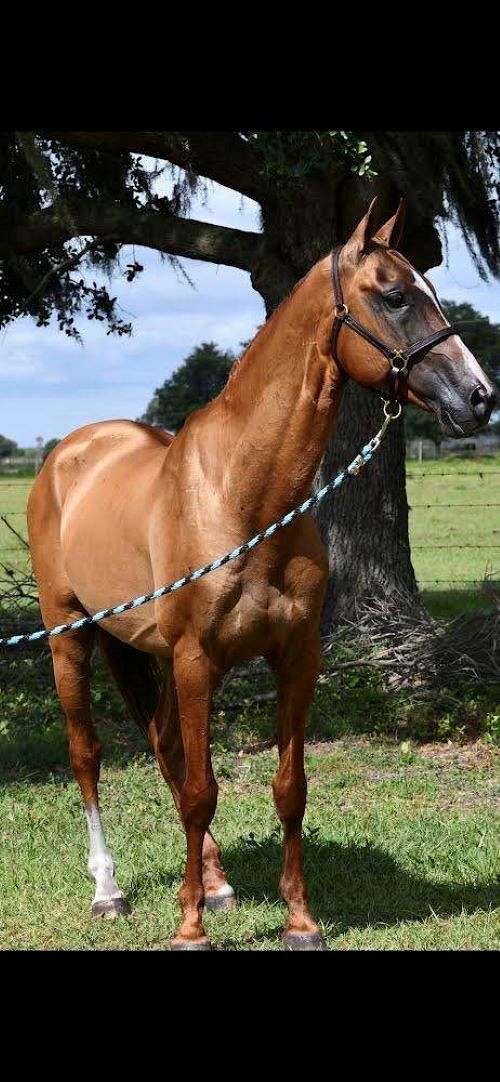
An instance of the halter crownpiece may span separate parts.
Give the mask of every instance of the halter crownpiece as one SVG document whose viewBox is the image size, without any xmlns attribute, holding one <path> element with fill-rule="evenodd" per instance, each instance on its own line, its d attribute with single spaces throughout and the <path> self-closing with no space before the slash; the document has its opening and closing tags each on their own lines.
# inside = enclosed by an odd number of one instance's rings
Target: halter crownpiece
<svg viewBox="0 0 500 1082">
<path fill-rule="evenodd" d="M 332 282 L 334 298 L 334 317 L 331 347 L 332 356 L 337 359 L 337 342 L 341 327 L 345 325 L 367 341 L 386 357 L 391 366 L 388 376 L 389 387 L 388 394 L 382 396 L 394 402 L 399 399 L 402 379 L 407 379 L 410 367 L 425 356 L 435 345 L 456 333 L 452 325 L 447 325 L 404 349 L 395 348 L 387 345 L 351 315 L 344 301 L 340 275 L 339 261 L 343 245 L 332 250 Z"/>
</svg>

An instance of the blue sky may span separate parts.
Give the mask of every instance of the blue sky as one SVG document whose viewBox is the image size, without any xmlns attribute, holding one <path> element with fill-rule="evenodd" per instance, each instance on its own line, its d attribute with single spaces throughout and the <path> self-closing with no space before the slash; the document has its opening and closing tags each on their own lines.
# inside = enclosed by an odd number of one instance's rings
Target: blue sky
<svg viewBox="0 0 500 1082">
<path fill-rule="evenodd" d="M 38 329 L 30 319 L 19 320 L 0 334 L 0 433 L 15 439 L 22 446 L 33 446 L 36 438 L 62 437 L 76 427 L 95 420 L 124 417 L 136 418 L 142 413 L 155 390 L 198 343 L 211 340 L 238 353 L 240 342 L 251 337 L 265 316 L 261 297 L 253 290 L 247 272 L 186 260 L 182 261 L 196 289 L 152 251 L 136 248 L 135 255 L 146 269 L 130 286 L 118 276 L 114 281 L 112 291 L 122 305 L 122 316 L 133 320 L 134 330 L 131 339 L 107 337 L 102 325 L 81 320 L 79 326 L 84 338 L 83 348 L 59 332 L 56 325 Z M 500 323 L 500 287 L 498 282 L 481 282 L 458 231 L 448 228 L 449 267 L 443 266 L 428 273 L 442 298 L 467 301 Z M 258 205 L 219 185 L 209 185 L 206 202 L 194 201 L 190 214 L 195 218 L 248 230 L 259 230 Z M 130 261 L 132 249 L 124 248 L 120 256 L 123 267 Z"/>
</svg>

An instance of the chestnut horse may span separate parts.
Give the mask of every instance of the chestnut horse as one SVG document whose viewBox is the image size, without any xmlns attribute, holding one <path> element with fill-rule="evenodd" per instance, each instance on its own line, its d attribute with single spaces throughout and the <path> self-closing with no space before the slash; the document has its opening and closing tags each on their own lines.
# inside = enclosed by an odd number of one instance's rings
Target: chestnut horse
<svg viewBox="0 0 500 1082">
<path fill-rule="evenodd" d="M 371 390 L 386 388 L 390 365 L 380 350 L 342 325 L 332 354 L 334 310 L 330 256 L 315 264 L 257 334 L 216 399 L 191 415 L 176 436 L 125 419 L 87 425 L 65 438 L 47 459 L 31 490 L 28 512 L 30 545 L 45 627 L 72 621 L 172 581 L 246 540 L 305 499 L 309 493 L 338 412 L 343 387 L 348 376 Z M 90 658 L 96 636 L 127 703 L 148 733 L 163 776 L 169 784 L 187 836 L 187 862 L 179 898 L 183 916 L 172 949 L 209 949 L 202 922 L 203 907 L 222 908 L 235 903 L 235 895 L 224 874 L 219 849 L 210 832 L 218 792 L 210 755 L 210 714 L 214 692 L 227 670 L 258 655 L 267 659 L 277 679 L 279 768 L 273 782 L 274 801 L 284 832 L 284 860 L 279 889 L 290 911 L 283 942 L 290 949 L 324 949 L 323 937 L 309 909 L 302 865 L 301 831 L 306 801 L 304 730 L 318 672 L 320 615 L 328 571 L 327 556 L 313 517 L 305 515 L 249 553 L 171 596 L 104 621 L 99 628 L 87 628 L 50 640 L 57 691 L 67 722 L 71 763 L 83 797 L 89 836 L 88 868 L 97 885 L 91 912 L 111 917 L 129 910 L 116 881 L 112 856 L 106 844 L 97 802 L 100 754 L 90 711 Z M 389 346 L 400 350 L 448 325 L 431 286 L 397 251 L 403 208 L 376 232 L 375 201 L 342 250 L 338 266 L 344 302 L 356 319 Z M 410 370 L 404 397 L 437 415 L 446 433 L 465 436 L 489 418 L 494 400 L 490 384 L 473 356 L 457 336 L 451 334 Z"/>
</svg>

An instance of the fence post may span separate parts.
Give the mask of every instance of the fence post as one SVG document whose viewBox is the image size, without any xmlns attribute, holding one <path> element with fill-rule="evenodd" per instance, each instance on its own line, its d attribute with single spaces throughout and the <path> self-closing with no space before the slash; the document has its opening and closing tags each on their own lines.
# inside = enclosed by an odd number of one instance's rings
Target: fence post
<svg viewBox="0 0 500 1082">
<path fill-rule="evenodd" d="M 35 473 L 38 473 L 41 467 L 42 463 L 42 459 L 44 443 L 43 437 L 40 436 L 36 438 L 36 454 Z"/>
</svg>

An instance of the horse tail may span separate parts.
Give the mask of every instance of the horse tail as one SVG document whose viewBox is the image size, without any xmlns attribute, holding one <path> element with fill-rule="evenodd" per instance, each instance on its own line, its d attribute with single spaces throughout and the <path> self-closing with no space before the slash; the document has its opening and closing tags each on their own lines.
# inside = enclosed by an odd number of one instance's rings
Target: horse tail
<svg viewBox="0 0 500 1082">
<path fill-rule="evenodd" d="M 165 683 L 165 673 L 157 658 L 153 655 L 139 651 L 133 647 L 120 641 L 99 627 L 98 638 L 101 653 L 125 702 L 129 714 L 143 732 L 148 736 L 148 727 L 159 705 L 161 696 Z"/>
</svg>

